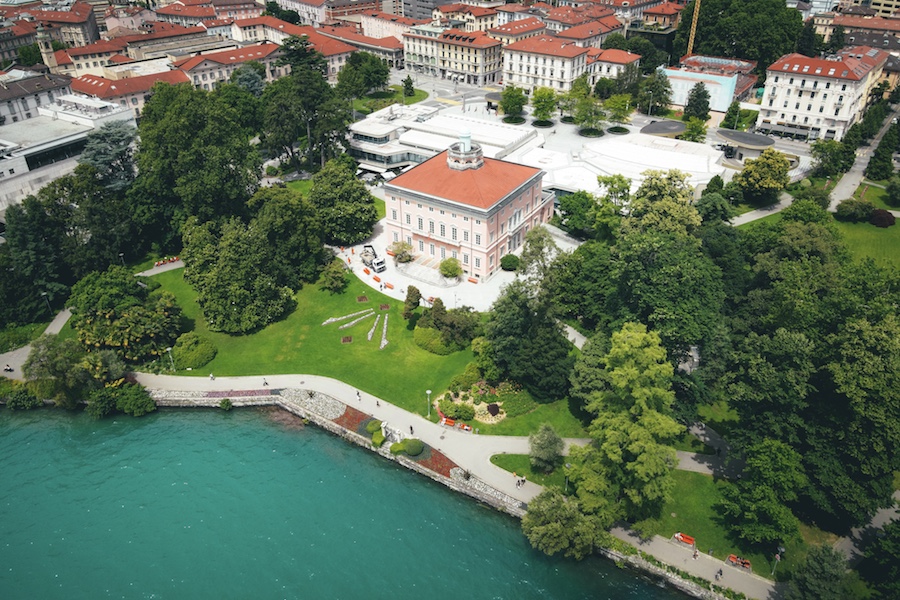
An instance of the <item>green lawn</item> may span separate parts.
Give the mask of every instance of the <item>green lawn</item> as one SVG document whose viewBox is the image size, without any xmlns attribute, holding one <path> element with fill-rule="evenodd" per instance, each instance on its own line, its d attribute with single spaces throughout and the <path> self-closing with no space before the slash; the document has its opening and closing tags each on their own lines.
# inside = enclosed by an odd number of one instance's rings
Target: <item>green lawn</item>
<svg viewBox="0 0 900 600">
<path fill-rule="evenodd" d="M 471 351 L 459 352 L 443 357 L 428 353 L 414 344 L 412 332 L 402 318 L 402 302 L 386 297 L 351 276 L 347 292 L 335 296 L 312 285 L 305 286 L 296 296 L 298 307 L 291 315 L 253 335 L 238 336 L 209 332 L 201 316 L 195 292 L 183 279 L 183 269 L 155 275 L 156 280 L 173 293 L 197 332 L 212 340 L 218 348 L 217 357 L 200 371 L 183 375 L 205 376 L 210 372 L 224 376 L 303 373 L 334 377 L 416 413 L 425 414 L 427 407 L 425 390 L 430 389 L 436 394 L 446 389 L 452 376 L 462 371 L 472 358 Z M 379 351 L 381 323 L 372 341 L 367 341 L 367 334 L 375 320 L 371 318 L 345 330 L 338 330 L 339 323 L 321 326 L 326 319 L 350 314 L 370 307 L 378 310 L 381 303 L 389 304 L 388 347 Z M 352 336 L 352 343 L 342 345 L 341 336 Z M 366 303 L 357 303 L 357 295 L 369 298 Z"/>
<path fill-rule="evenodd" d="M 739 229 L 746 229 L 755 227 L 762 223 L 775 223 L 781 220 L 782 216 L 780 212 L 778 212 L 756 220 L 738 226 Z"/>
<path fill-rule="evenodd" d="M 737 412 L 724 401 L 720 400 L 711 405 L 702 405 L 698 407 L 698 414 L 704 423 L 716 432 L 727 438 L 729 433 L 738 426 L 739 418 Z"/>
<path fill-rule="evenodd" d="M 366 114 L 374 112 L 395 103 L 408 105 L 420 102 L 426 99 L 429 95 L 425 90 L 415 89 L 415 94 L 411 97 L 404 97 L 402 93 L 403 88 L 399 85 L 392 85 L 386 90 L 373 92 L 367 95 L 362 98 L 354 99 L 352 104 L 355 111 Z"/>
<path fill-rule="evenodd" d="M 381 199 L 376 197 L 374 198 L 374 202 L 379 220 L 383 219 L 386 215 L 386 206 L 385 201 Z"/>
<path fill-rule="evenodd" d="M 683 451 L 710 455 L 715 454 L 715 449 L 702 442 L 702 441 L 695 436 L 687 432 L 686 432 L 672 443 L 672 447 L 677 450 Z"/>
<path fill-rule="evenodd" d="M 12 327 L 8 326 L 0 330 L 0 354 L 24 346 L 40 336 L 49 324 L 49 320 Z"/>
<path fill-rule="evenodd" d="M 557 486 L 560 490 L 564 490 L 566 481 L 563 464 L 561 464 L 552 472 L 548 474 L 539 471 L 535 472 L 531 467 L 530 460 L 528 455 L 515 454 L 499 454 L 491 457 L 492 464 L 496 465 L 503 469 L 520 476 L 526 477 L 528 481 L 536 483 L 543 486 Z"/>
<path fill-rule="evenodd" d="M 843 237 L 844 241 L 854 256 L 858 260 L 868 257 L 873 258 L 880 266 L 887 266 L 891 265 L 900 267 L 900 224 L 887 228 L 879 228 L 867 223 L 848 223 L 837 221 L 837 226 Z"/>
<path fill-rule="evenodd" d="M 334 296 L 310 284 L 296 294 L 298 308 L 284 320 L 273 324 L 252 335 L 238 336 L 209 332 L 201 315 L 195 292 L 183 279 L 183 270 L 174 270 L 153 277 L 166 289 L 172 292 L 196 331 L 214 342 L 219 350 L 216 358 L 201 370 L 183 375 L 204 376 L 211 372 L 221 376 L 303 373 L 333 377 L 415 413 L 426 415 L 427 409 L 426 390 L 432 389 L 432 399 L 446 391 L 451 377 L 462 372 L 473 357 L 471 351 L 457 352 L 448 356 L 433 355 L 415 345 L 412 332 L 402 317 L 402 302 L 385 296 L 351 276 L 347 292 Z M 579 421 L 570 413 L 566 400 L 542 405 L 530 413 L 506 420 L 497 425 L 477 425 L 482 433 L 506 435 L 527 435 L 544 422 L 551 423 L 560 435 L 567 437 L 583 437 L 585 433 Z M 389 304 L 388 347 L 379 351 L 381 322 L 371 342 L 366 339 L 374 320 L 370 318 L 342 331 L 337 328 L 343 323 L 321 324 L 329 318 L 346 315 L 371 307 L 379 311 L 379 304 Z M 352 343 L 342 344 L 341 336 L 352 336 Z M 368 302 L 358 303 L 356 297 L 365 295 Z M 432 411 L 432 420 L 437 420 L 436 411 Z"/>
<path fill-rule="evenodd" d="M 285 183 L 287 187 L 303 195 L 304 197 L 307 196 L 312 186 L 312 181 L 308 179 L 306 180 L 297 180 Z"/>
<path fill-rule="evenodd" d="M 888 206 L 884 199 L 887 195 L 886 188 L 874 186 L 864 182 L 857 189 L 853 195 L 854 198 L 858 198 L 862 197 L 869 200 L 878 208 L 890 210 L 895 208 Z"/>
</svg>

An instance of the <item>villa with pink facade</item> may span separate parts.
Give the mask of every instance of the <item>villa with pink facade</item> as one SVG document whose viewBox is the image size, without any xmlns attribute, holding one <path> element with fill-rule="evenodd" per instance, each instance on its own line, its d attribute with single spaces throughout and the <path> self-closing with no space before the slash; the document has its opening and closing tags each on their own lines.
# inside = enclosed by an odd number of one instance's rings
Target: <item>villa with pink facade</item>
<svg viewBox="0 0 900 600">
<path fill-rule="evenodd" d="M 418 165 L 385 184 L 386 226 L 390 241 L 405 241 L 413 246 L 413 255 L 435 258 L 435 266 L 444 258 L 458 258 L 468 278 L 484 281 L 498 270 L 501 257 L 514 251 L 522 245 L 526 233 L 532 228 L 549 221 L 554 210 L 554 194 L 542 190 L 543 170 L 484 157 L 480 145 L 471 142 L 471 134 L 465 133 L 449 149 Z"/>
</svg>

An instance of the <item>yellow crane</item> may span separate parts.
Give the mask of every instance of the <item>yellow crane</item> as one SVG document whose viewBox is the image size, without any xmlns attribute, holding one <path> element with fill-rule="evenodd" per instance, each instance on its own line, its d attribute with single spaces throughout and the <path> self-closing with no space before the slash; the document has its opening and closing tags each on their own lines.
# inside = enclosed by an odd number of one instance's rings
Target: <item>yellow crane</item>
<svg viewBox="0 0 900 600">
<path fill-rule="evenodd" d="M 696 0 L 692 19 L 692 23 L 690 33 L 689 40 L 687 48 L 686 55 L 691 55 L 693 50 L 696 32 L 700 10 L 701 0 Z"/>
</svg>

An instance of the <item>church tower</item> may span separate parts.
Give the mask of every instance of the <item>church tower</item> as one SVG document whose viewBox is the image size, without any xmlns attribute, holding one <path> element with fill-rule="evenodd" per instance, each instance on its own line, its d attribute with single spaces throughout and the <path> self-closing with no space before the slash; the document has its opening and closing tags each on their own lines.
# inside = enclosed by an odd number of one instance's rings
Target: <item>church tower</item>
<svg viewBox="0 0 900 600">
<path fill-rule="evenodd" d="M 51 38 L 42 25 L 38 25 L 36 32 L 36 37 L 39 47 L 43 63 L 48 67 L 51 73 L 58 73 L 58 64 L 55 57 L 55 51 L 53 50 Z"/>
</svg>

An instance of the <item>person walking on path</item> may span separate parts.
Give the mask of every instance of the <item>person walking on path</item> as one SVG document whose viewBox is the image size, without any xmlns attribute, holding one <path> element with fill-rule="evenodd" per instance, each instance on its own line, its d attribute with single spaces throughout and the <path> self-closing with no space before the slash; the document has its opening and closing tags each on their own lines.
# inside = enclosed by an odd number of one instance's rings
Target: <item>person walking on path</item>
<svg viewBox="0 0 900 600">
<path fill-rule="evenodd" d="M 412 424 L 409 429 L 410 429 L 410 435 L 414 435 L 414 430 Z"/>
<path fill-rule="evenodd" d="M 361 395 L 360 391 L 357 390 L 356 393 L 357 400 L 361 402 Z"/>
<path fill-rule="evenodd" d="M 269 385 L 265 377 L 263 380 L 263 386 L 265 387 Z"/>
</svg>

